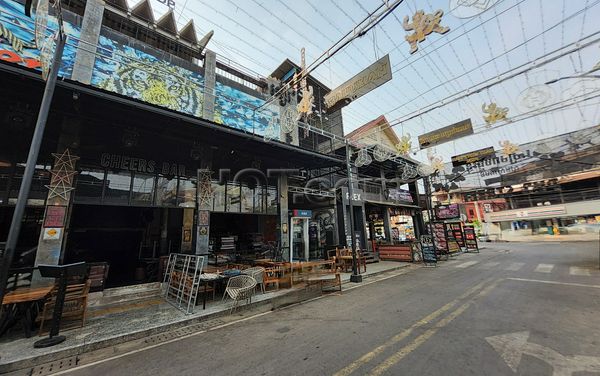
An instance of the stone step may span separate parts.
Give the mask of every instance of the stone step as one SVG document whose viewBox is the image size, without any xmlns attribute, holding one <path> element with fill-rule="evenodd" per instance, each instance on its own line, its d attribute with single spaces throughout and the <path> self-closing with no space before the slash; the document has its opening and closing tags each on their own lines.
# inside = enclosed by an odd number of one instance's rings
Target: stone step
<svg viewBox="0 0 600 376">
<path fill-rule="evenodd" d="M 92 309 L 94 308 L 126 303 L 155 297 L 159 297 L 161 292 L 160 287 L 160 283 L 156 282 L 156 283 L 143 284 L 109 289 L 99 292 L 90 293 L 88 297 L 88 307 Z"/>
</svg>

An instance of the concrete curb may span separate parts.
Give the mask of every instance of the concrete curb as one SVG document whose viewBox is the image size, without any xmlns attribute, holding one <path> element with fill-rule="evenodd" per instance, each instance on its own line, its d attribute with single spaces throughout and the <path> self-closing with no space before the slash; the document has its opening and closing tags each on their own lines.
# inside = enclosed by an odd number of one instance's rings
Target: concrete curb
<svg viewBox="0 0 600 376">
<path fill-rule="evenodd" d="M 0 374 L 18 371 L 24 371 L 40 365 L 76 356 L 138 340 L 162 333 L 182 328 L 221 317 L 229 316 L 229 307 L 222 310 L 205 315 L 163 325 L 117 336 L 99 341 L 69 348 L 61 349 L 45 354 L 22 359 L 7 363 L 3 363 L 0 357 Z M 309 300 L 321 295 L 320 292 L 303 289 L 292 289 L 287 293 L 251 303 L 240 307 L 237 312 L 241 312 L 258 309 L 276 310 L 294 304 Z M 387 273 L 391 273 L 413 265 L 411 262 L 387 269 L 363 275 L 363 279 L 369 279 Z M 355 283 L 350 282 L 349 275 L 344 274 L 342 278 L 342 286 Z"/>
</svg>

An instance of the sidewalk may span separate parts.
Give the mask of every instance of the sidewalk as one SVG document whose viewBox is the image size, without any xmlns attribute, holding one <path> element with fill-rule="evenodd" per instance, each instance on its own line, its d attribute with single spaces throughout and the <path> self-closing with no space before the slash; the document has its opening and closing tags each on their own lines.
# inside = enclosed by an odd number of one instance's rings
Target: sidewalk
<svg viewBox="0 0 600 376">
<path fill-rule="evenodd" d="M 223 302 L 218 298 L 207 302 L 206 310 L 202 310 L 202 306 L 197 306 L 194 314 L 186 315 L 161 299 L 154 297 L 143 301 L 103 310 L 99 309 L 90 311 L 90 316 L 83 328 L 61 331 L 68 339 L 64 342 L 51 348 L 35 349 L 32 344 L 41 337 L 36 336 L 29 338 L 18 337 L 17 339 L 5 338 L 0 339 L 0 374 L 32 367 L 96 350 L 147 337 L 175 329 L 211 320 L 229 316 L 229 310 L 232 303 L 230 299 Z M 238 311 L 262 307 L 266 309 L 274 309 L 312 298 L 321 293 L 313 289 L 309 291 L 303 288 L 292 288 L 255 295 L 250 305 L 240 307 Z M 407 267 L 412 264 L 387 261 L 367 265 L 367 273 L 363 273 L 363 278 L 368 278 Z M 342 273 L 342 283 L 347 284 L 350 279 L 350 273 Z"/>
</svg>

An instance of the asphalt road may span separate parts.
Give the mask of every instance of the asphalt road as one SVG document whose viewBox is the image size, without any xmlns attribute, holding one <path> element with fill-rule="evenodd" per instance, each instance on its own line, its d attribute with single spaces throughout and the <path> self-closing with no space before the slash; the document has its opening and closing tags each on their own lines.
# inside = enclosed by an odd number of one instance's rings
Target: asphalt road
<svg viewBox="0 0 600 376">
<path fill-rule="evenodd" d="M 462 255 L 435 268 L 421 268 L 373 283 L 344 291 L 342 295 L 333 295 L 284 309 L 258 315 L 225 327 L 131 354 L 110 359 L 66 372 L 70 375 L 412 375 L 600 375 L 600 272 L 598 268 L 598 243 L 545 243 L 493 244 L 479 254 Z"/>
</svg>

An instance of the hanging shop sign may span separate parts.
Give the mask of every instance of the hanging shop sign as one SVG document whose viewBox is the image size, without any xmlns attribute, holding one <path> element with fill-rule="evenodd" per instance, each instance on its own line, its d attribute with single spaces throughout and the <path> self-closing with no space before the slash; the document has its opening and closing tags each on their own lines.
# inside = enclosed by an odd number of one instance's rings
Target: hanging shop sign
<svg viewBox="0 0 600 376">
<path fill-rule="evenodd" d="M 361 205 L 362 205 L 363 201 L 363 191 L 355 188 L 353 191 L 352 199 L 353 203 L 354 206 Z M 344 204 L 348 204 L 349 202 L 350 196 L 347 187 L 343 187 L 342 186 L 341 191 L 342 200 Z"/>
<path fill-rule="evenodd" d="M 413 203 L 414 201 L 412 195 L 409 191 L 401 189 L 390 189 L 388 190 L 387 191 L 387 198 L 390 200 L 404 202 L 409 203 Z"/>
<path fill-rule="evenodd" d="M 312 218 L 312 210 L 304 210 L 294 209 L 291 214 L 293 218 L 294 217 L 311 218 Z"/>
<path fill-rule="evenodd" d="M 493 147 L 485 148 L 466 153 L 458 155 L 451 157 L 452 165 L 453 167 L 457 167 L 463 165 L 478 162 L 483 160 L 489 157 L 495 156 L 495 151 Z"/>
<path fill-rule="evenodd" d="M 385 83 L 391 80 L 392 76 L 389 54 L 383 57 L 338 87 L 333 90 L 324 97 L 326 107 L 330 109 L 334 107 L 337 109 L 344 107 L 356 99 L 366 94 Z"/>
<path fill-rule="evenodd" d="M 452 219 L 459 218 L 460 216 L 458 205 L 459 204 L 452 204 L 448 205 L 442 205 L 435 208 L 435 214 L 437 219 Z"/>
<path fill-rule="evenodd" d="M 437 257 L 435 248 L 432 237 L 429 235 L 424 235 L 419 239 L 421 246 L 421 251 L 424 263 L 427 264 L 437 264 Z"/>
<path fill-rule="evenodd" d="M 456 123 L 433 131 L 422 135 L 418 137 L 420 148 L 423 149 L 440 144 L 472 134 L 474 133 L 471 121 L 471 119 L 466 119 Z"/>
<path fill-rule="evenodd" d="M 475 229 L 473 225 L 465 225 L 463 228 L 464 235 L 466 248 L 468 252 L 479 252 L 478 245 L 476 237 Z"/>
<path fill-rule="evenodd" d="M 151 174 L 158 172 L 164 175 L 182 176 L 186 175 L 185 171 L 186 171 L 185 165 L 168 162 L 164 162 L 159 165 L 156 161 L 147 159 L 130 157 L 126 155 L 103 153 L 100 159 L 100 165 L 105 168 L 109 168 L 125 170 Z"/>
</svg>

